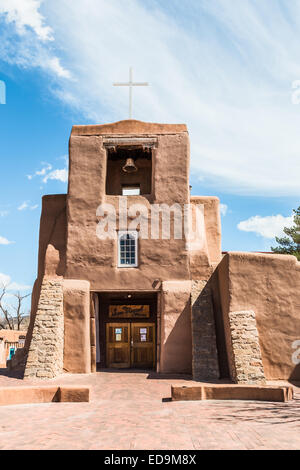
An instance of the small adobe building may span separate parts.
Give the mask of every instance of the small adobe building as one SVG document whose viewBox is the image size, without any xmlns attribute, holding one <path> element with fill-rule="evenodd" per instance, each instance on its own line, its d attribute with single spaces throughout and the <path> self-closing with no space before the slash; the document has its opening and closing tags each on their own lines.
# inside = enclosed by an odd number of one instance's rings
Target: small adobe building
<svg viewBox="0 0 300 470">
<path fill-rule="evenodd" d="M 69 182 L 67 195 L 44 196 L 40 226 L 38 274 L 32 297 L 31 321 L 22 358 L 26 377 L 52 378 L 64 372 L 89 374 L 98 368 L 121 369 L 150 369 L 162 374 L 192 374 L 195 380 L 215 380 L 227 378 L 237 383 L 263 383 L 267 380 L 300 380 L 300 367 L 297 362 L 297 343 L 300 339 L 300 263 L 292 256 L 233 252 L 221 254 L 221 225 L 219 201 L 216 197 L 190 196 L 189 176 L 190 166 L 189 134 L 185 125 L 159 124 L 128 120 L 112 124 L 73 127 L 69 147 Z M 197 221 L 202 226 L 191 241 L 189 235 Z M 109 236 L 103 236 L 101 225 L 106 217 Z M 170 215 L 171 231 L 163 225 L 165 215 Z M 154 231 L 153 215 L 159 218 L 159 228 Z M 127 221 L 120 212 L 126 206 Z M 189 229 L 180 231 L 187 219 Z M 177 212 L 181 207 L 183 218 Z"/>
<path fill-rule="evenodd" d="M 7 361 L 11 360 L 14 355 L 18 349 L 22 349 L 25 344 L 25 340 L 27 332 L 18 330 L 0 329 L 0 368 L 7 368 Z"/>
</svg>

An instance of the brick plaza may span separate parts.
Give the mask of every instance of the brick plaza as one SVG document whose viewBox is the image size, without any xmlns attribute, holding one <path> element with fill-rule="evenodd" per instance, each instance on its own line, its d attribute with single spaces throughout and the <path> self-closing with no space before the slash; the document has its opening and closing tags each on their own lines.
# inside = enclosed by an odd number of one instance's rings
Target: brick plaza
<svg viewBox="0 0 300 470">
<path fill-rule="evenodd" d="M 130 450 L 146 449 L 155 450 L 169 450 L 234 449 L 238 450 L 271 449 L 291 449 L 295 450 L 300 448 L 300 388 L 295 387 L 295 401 L 288 403 L 271 403 L 232 401 L 190 402 L 169 402 L 171 384 L 188 384 L 185 380 L 157 378 L 155 374 L 133 372 L 115 373 L 109 371 L 88 375 L 67 375 L 44 383 L 87 385 L 91 387 L 91 403 L 59 403 L 11 406 L 1 407 L 0 438 L 0 450 L 11 449 L 85 449 Z M 36 381 L 24 381 L 4 375 L 0 375 L 0 386 L 22 386 L 37 383 Z"/>
</svg>

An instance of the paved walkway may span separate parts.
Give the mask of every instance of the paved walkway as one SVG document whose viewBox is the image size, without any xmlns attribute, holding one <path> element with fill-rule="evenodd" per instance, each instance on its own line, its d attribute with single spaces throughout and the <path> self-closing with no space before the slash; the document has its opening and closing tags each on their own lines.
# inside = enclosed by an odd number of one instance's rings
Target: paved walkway
<svg viewBox="0 0 300 470">
<path fill-rule="evenodd" d="M 47 404 L 10 406 L 0 408 L 0 450 L 9 449 L 105 449 L 109 450 L 168 449 L 188 450 L 193 449 L 300 449 L 300 388 L 296 392 L 296 400 L 290 404 L 247 402 L 171 402 L 164 400 L 170 397 L 170 384 L 187 383 L 183 380 L 159 379 L 155 376 L 151 378 L 145 373 L 120 373 L 100 372 L 87 376 L 74 376 L 66 375 L 56 380 L 42 383 L 78 384 L 91 386 L 91 402 L 80 404 L 53 403 Z M 0 386 L 28 385 L 35 382 L 23 381 L 1 375 L 0 370 Z"/>
</svg>

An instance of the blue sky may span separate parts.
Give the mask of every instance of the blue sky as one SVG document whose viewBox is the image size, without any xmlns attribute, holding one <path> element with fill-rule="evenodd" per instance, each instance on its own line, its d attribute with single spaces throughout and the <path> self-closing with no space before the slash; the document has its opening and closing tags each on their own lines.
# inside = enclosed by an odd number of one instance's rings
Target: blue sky
<svg viewBox="0 0 300 470">
<path fill-rule="evenodd" d="M 2 280 L 10 280 L 12 289 L 31 287 L 36 277 L 39 221 L 42 194 L 66 193 L 66 159 L 70 131 L 73 124 L 105 123 L 128 118 L 128 90 L 113 87 L 112 82 L 128 80 L 128 67 L 133 66 L 135 80 L 150 82 L 151 87 L 134 91 L 134 118 L 147 121 L 188 123 L 191 140 L 191 181 L 194 195 L 218 195 L 222 201 L 223 250 L 268 251 L 274 242 L 274 236 L 281 233 L 283 226 L 291 224 L 292 209 L 300 206 L 300 105 L 297 96 L 300 86 L 300 0 L 160 0 L 87 0 L 0 0 L 0 79 L 6 83 L 6 105 L 0 105 L 1 166 L 0 209 L 0 275 Z"/>
</svg>

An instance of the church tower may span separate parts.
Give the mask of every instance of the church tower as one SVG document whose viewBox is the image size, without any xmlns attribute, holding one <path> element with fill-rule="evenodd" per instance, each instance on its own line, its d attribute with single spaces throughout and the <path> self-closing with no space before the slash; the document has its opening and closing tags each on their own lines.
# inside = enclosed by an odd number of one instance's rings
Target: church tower
<svg viewBox="0 0 300 470">
<path fill-rule="evenodd" d="M 40 231 L 39 274 L 35 289 L 31 330 L 32 336 L 26 370 L 26 376 L 56 376 L 59 369 L 74 373 L 88 373 L 97 367 L 153 369 L 158 372 L 191 374 L 198 365 L 193 361 L 192 349 L 208 346 L 193 340 L 191 294 L 196 298 L 198 290 L 204 286 L 194 284 L 194 279 L 205 284 L 221 258 L 219 204 L 217 198 L 191 198 L 189 182 L 190 160 L 188 131 L 185 125 L 159 124 L 129 120 L 113 124 L 73 127 L 70 139 L 68 195 L 64 196 L 44 196 Z M 40 300 L 49 296 L 49 288 L 52 295 L 61 300 L 54 308 L 58 310 L 55 322 L 57 342 L 42 349 L 46 362 L 56 362 L 43 371 L 45 363 L 30 352 L 38 349 L 34 345 L 41 338 L 40 331 L 46 330 L 48 311 Z M 193 213 L 190 209 L 192 205 L 202 207 L 200 245 L 189 244 L 187 223 Z M 207 341 L 213 341 L 209 353 L 209 375 L 219 376 L 213 313 L 209 306 L 206 314 L 213 324 L 210 332 L 206 325 Z M 192 227 L 196 220 L 189 220 Z M 209 224 L 206 229 L 205 216 Z"/>
</svg>

